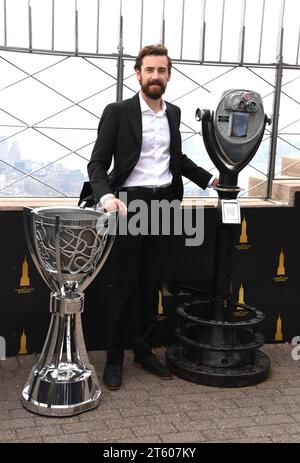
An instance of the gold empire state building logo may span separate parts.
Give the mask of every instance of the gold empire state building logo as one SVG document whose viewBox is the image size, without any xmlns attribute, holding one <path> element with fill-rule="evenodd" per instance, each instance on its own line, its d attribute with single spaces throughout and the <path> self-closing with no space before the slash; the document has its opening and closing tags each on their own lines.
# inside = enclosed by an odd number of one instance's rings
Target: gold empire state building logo
<svg viewBox="0 0 300 463">
<path fill-rule="evenodd" d="M 240 245 L 241 244 L 243 244 L 248 243 L 247 228 L 247 223 L 245 217 L 245 215 L 241 224 Z"/>
<path fill-rule="evenodd" d="M 21 276 L 19 282 L 19 287 L 14 290 L 19 294 L 30 294 L 33 290 L 34 292 L 34 288 L 30 287 L 29 267 L 28 262 L 26 256 L 25 256 L 22 264 L 21 271 Z"/>
<path fill-rule="evenodd" d="M 248 311 L 243 307 L 238 304 L 245 305 L 245 292 L 244 288 L 243 283 L 241 283 L 238 294 L 238 303 L 237 301 L 236 307 L 233 313 L 234 313 L 235 316 L 239 317 L 244 316 L 248 314 Z"/>
<path fill-rule="evenodd" d="M 22 275 L 20 281 L 20 286 L 30 286 L 30 281 L 28 271 L 28 263 L 26 257 L 27 256 L 25 256 L 22 267 Z"/>
<path fill-rule="evenodd" d="M 285 254 L 283 249 L 281 249 L 279 254 L 277 270 L 277 276 L 272 279 L 277 282 L 283 282 L 288 280 L 288 277 L 286 276 L 285 259 Z"/>
<path fill-rule="evenodd" d="M 282 325 L 282 321 L 280 315 L 280 313 L 277 320 L 276 327 L 275 342 L 279 342 L 283 341 Z"/>
<path fill-rule="evenodd" d="M 283 249 L 281 249 L 279 257 L 279 264 L 277 270 L 277 275 L 280 276 L 285 276 L 284 256 L 284 254 Z"/>
<path fill-rule="evenodd" d="M 241 231 L 240 235 L 239 244 L 235 247 L 239 250 L 246 250 L 250 248 L 251 246 L 248 242 L 247 227 L 247 223 L 245 215 L 244 216 L 241 225 Z"/>
<path fill-rule="evenodd" d="M 159 295 L 158 307 L 157 311 L 158 315 L 158 320 L 162 320 L 166 319 L 166 316 L 164 314 L 164 310 L 162 302 L 163 296 L 163 294 L 161 290 L 159 290 L 159 292 L 158 297 Z"/>
<path fill-rule="evenodd" d="M 20 346 L 19 355 L 23 355 L 28 354 L 27 347 L 27 338 L 25 332 L 24 328 L 20 340 Z"/>
<path fill-rule="evenodd" d="M 239 290 L 239 295 L 238 304 L 245 304 L 244 297 L 244 290 L 242 282 Z"/>
</svg>

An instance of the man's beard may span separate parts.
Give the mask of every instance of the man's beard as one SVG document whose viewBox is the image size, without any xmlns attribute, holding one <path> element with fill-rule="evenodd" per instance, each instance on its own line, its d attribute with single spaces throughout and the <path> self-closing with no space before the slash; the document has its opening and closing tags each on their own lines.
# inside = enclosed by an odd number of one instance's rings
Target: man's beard
<svg viewBox="0 0 300 463">
<path fill-rule="evenodd" d="M 140 82 L 141 88 L 144 94 L 148 97 L 155 100 L 160 99 L 163 94 L 164 94 L 166 87 L 161 81 L 155 80 L 145 83 L 141 80 Z M 155 85 L 154 84 L 158 86 L 154 89 L 150 89 L 151 85 Z"/>
</svg>

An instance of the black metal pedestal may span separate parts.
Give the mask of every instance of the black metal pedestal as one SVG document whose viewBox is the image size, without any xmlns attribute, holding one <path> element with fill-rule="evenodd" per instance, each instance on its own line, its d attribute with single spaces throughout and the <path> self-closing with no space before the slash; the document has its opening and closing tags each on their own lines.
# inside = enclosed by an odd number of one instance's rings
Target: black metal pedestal
<svg viewBox="0 0 300 463">
<path fill-rule="evenodd" d="M 257 332 L 257 326 L 264 318 L 263 313 L 255 308 L 233 302 L 230 288 L 231 282 L 233 247 L 235 233 L 239 228 L 239 224 L 228 224 L 222 222 L 222 199 L 227 200 L 235 199 L 240 189 L 237 185 L 237 176 L 220 174 L 220 183 L 216 189 L 220 198 L 217 213 L 217 225 L 213 285 L 211 294 L 200 297 L 197 302 L 187 303 L 177 309 L 180 325 L 175 333 L 179 342 L 179 346 L 171 346 L 166 353 L 166 361 L 172 372 L 181 378 L 194 382 L 212 386 L 229 387 L 237 387 L 248 386 L 261 382 L 269 376 L 270 362 L 267 356 L 258 350 L 264 343 L 264 337 Z"/>
<path fill-rule="evenodd" d="M 263 336 L 257 332 L 257 326 L 264 318 L 263 313 L 253 307 L 233 302 L 231 292 L 231 275 L 234 235 L 239 225 L 223 224 L 221 218 L 221 201 L 219 201 L 217 216 L 217 227 L 213 285 L 212 292 L 206 296 L 199 290 L 199 301 L 191 303 L 186 303 L 177 310 L 180 326 L 175 333 L 180 345 L 168 347 L 166 354 L 166 361 L 171 371 L 179 377 L 194 382 L 212 386 L 229 387 L 239 387 L 252 385 L 260 382 L 267 378 L 270 370 L 270 362 L 267 356 L 258 350 L 264 343 Z M 228 179 L 221 175 L 223 182 L 221 186 L 216 188 L 221 199 L 231 199 L 236 197 L 239 189 L 236 185 L 227 187 Z"/>
</svg>

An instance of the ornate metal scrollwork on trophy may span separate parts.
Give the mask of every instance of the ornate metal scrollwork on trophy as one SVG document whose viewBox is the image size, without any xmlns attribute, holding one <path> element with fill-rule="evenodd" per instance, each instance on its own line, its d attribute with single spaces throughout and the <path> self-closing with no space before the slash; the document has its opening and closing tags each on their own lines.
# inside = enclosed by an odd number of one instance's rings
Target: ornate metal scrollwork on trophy
<svg viewBox="0 0 300 463">
<path fill-rule="evenodd" d="M 51 290 L 50 303 L 51 320 L 47 337 L 41 354 L 37 363 L 32 369 L 22 393 L 22 402 L 24 407 L 31 411 L 42 415 L 59 416 L 70 416 L 94 408 L 99 404 L 101 392 L 93 366 L 89 362 L 82 331 L 81 316 L 84 304 L 84 291 L 102 267 L 109 253 L 114 240 L 117 218 L 115 213 L 107 213 L 103 211 L 87 210 L 76 207 L 69 208 L 57 207 L 46 207 L 36 209 L 24 208 L 25 229 L 27 242 L 34 263 Z"/>
</svg>

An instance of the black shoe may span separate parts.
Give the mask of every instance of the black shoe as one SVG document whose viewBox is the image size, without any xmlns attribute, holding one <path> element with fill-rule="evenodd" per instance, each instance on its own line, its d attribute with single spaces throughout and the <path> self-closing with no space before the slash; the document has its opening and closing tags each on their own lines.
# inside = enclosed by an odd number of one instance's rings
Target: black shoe
<svg viewBox="0 0 300 463">
<path fill-rule="evenodd" d="M 135 357 L 134 362 L 134 366 L 141 368 L 163 379 L 167 380 L 172 379 L 172 375 L 169 369 L 159 361 L 157 357 L 152 353 L 151 353 L 146 356 L 140 359 L 140 358 Z"/>
<path fill-rule="evenodd" d="M 110 389 L 113 390 L 119 390 L 122 384 L 122 368 L 123 367 L 118 364 L 106 364 L 103 375 L 103 381 L 106 386 Z"/>
</svg>

